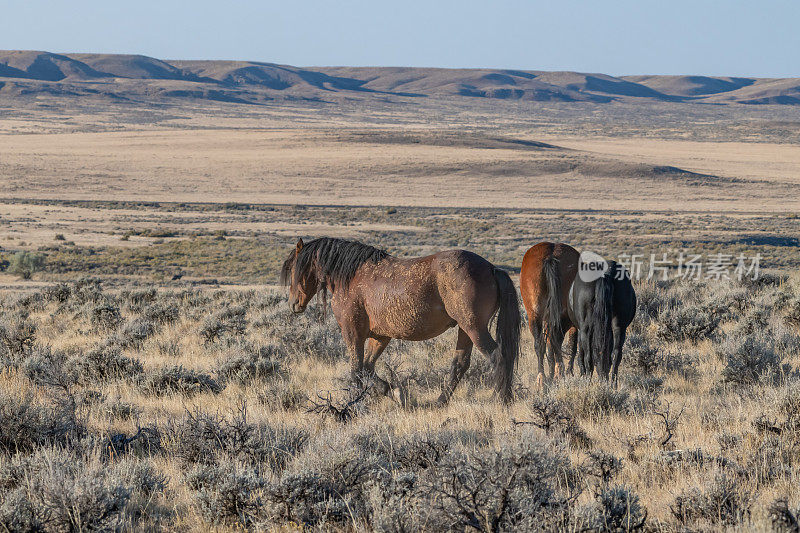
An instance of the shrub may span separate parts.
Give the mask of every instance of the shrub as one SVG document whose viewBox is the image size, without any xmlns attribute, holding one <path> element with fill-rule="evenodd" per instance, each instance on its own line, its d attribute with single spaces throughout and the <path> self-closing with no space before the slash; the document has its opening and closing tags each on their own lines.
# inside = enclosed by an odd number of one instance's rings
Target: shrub
<svg viewBox="0 0 800 533">
<path fill-rule="evenodd" d="M 0 525 L 4 525 L 7 530 L 56 531 L 112 531 L 121 529 L 126 520 L 132 491 L 95 457 L 86 457 L 57 449 L 44 450 L 30 460 L 17 464 L 22 474 L 4 494 L 0 492 Z"/>
<path fill-rule="evenodd" d="M 231 382 L 245 384 L 255 380 L 262 380 L 278 373 L 279 369 L 278 361 L 284 357 L 282 350 L 274 345 L 261 346 L 256 350 L 246 348 L 241 348 L 226 358 L 219 366 L 218 374 L 220 381 L 224 384 Z"/>
<path fill-rule="evenodd" d="M 288 350 L 290 355 L 297 357 L 311 357 L 318 360 L 329 362 L 339 360 L 346 350 L 337 326 L 334 320 L 330 318 L 322 324 L 314 317 L 320 315 L 320 309 L 315 306 L 310 306 L 303 315 L 296 315 L 283 308 L 279 308 L 270 313 L 262 315 L 253 325 L 264 329 L 266 334 L 272 338 L 274 342 Z"/>
<path fill-rule="evenodd" d="M 770 342 L 762 337 L 750 335 L 743 337 L 730 337 L 721 345 L 717 349 L 717 356 L 724 362 L 725 366 L 722 372 L 722 378 L 724 382 L 742 385 L 751 385 L 766 379 L 773 382 L 781 378 L 788 370 L 782 363 L 781 357 L 773 348 Z"/>
<path fill-rule="evenodd" d="M 740 482 L 724 474 L 719 474 L 705 487 L 692 489 L 685 491 L 677 497 L 671 506 L 671 511 L 674 517 L 681 523 L 687 525 L 697 525 L 702 522 L 732 526 L 737 525 L 750 516 L 750 508 L 752 504 L 752 495 L 742 487 Z"/>
<path fill-rule="evenodd" d="M 473 450 L 452 450 L 420 475 L 414 490 L 423 503 L 419 508 L 427 508 L 426 522 L 433 530 L 456 529 L 473 529 L 479 531 L 520 530 L 554 530 L 562 528 L 566 525 L 570 486 L 563 486 L 563 479 L 570 478 L 568 461 L 563 457 L 549 453 L 538 443 L 528 442 L 499 450 L 481 448 Z"/>
<path fill-rule="evenodd" d="M 90 320 L 93 326 L 101 330 L 108 331 L 112 331 L 116 329 L 122 321 L 122 317 L 119 309 L 117 306 L 107 303 L 103 303 L 93 307 L 90 312 Z"/>
<path fill-rule="evenodd" d="M 246 313 L 246 308 L 243 306 L 238 306 L 225 309 L 210 316 L 205 319 L 199 333 L 207 344 L 216 340 L 226 333 L 234 335 L 244 335 L 247 326 Z"/>
<path fill-rule="evenodd" d="M 30 396 L 18 396 L 0 391 L 0 453 L 9 454 L 32 451 L 38 446 L 59 444 L 64 445 L 77 439 L 85 433 L 84 425 L 77 420 L 73 405 L 64 401 L 55 403 L 50 406 L 35 403 Z"/>
<path fill-rule="evenodd" d="M 128 302 L 131 306 L 136 307 L 151 303 L 157 298 L 157 292 L 155 288 L 148 288 L 150 289 L 123 290 L 119 297 L 124 301 Z"/>
<path fill-rule="evenodd" d="M 199 465 L 189 472 L 186 478 L 187 487 L 194 492 L 194 499 L 202 517 L 211 524 L 227 525 L 236 528 L 251 528 L 258 517 L 262 504 L 261 492 L 266 482 L 252 471 L 239 469 L 228 463 L 218 465 Z"/>
<path fill-rule="evenodd" d="M 670 308 L 660 316 L 657 334 L 660 338 L 668 342 L 685 341 L 696 343 L 703 339 L 712 337 L 719 324 L 719 320 L 708 309 L 696 306 L 686 306 L 678 308 Z"/>
<path fill-rule="evenodd" d="M 622 378 L 626 387 L 633 389 L 638 389 L 651 396 L 657 396 L 664 383 L 664 379 L 656 376 L 648 375 L 632 375 L 627 375 Z"/>
<path fill-rule="evenodd" d="M 305 392 L 285 378 L 270 380 L 260 387 L 257 393 L 257 397 L 259 404 L 263 405 L 272 410 L 291 410 L 300 408 L 307 403 L 308 397 Z"/>
<path fill-rule="evenodd" d="M 622 460 L 611 454 L 600 450 L 595 450 L 588 453 L 587 459 L 582 468 L 585 474 L 596 479 L 600 489 L 605 489 L 618 473 L 622 466 Z"/>
<path fill-rule="evenodd" d="M 159 354 L 161 355 L 175 358 L 179 356 L 181 352 L 179 340 L 171 339 L 169 340 L 161 341 L 157 342 L 156 348 Z"/>
<path fill-rule="evenodd" d="M 751 303 L 753 298 L 752 291 L 742 287 L 724 287 L 717 292 L 713 292 L 706 305 L 712 312 L 716 316 L 721 320 L 727 320 L 734 317 L 735 315 L 744 313 Z"/>
<path fill-rule="evenodd" d="M 42 311 L 47 303 L 44 298 L 41 292 L 33 292 L 19 295 L 13 305 L 13 308 L 19 311 L 20 318 L 27 318 L 31 311 Z"/>
<path fill-rule="evenodd" d="M 143 367 L 140 361 L 123 355 L 118 347 L 111 344 L 106 344 L 72 358 L 70 364 L 77 374 L 79 381 L 85 384 L 92 383 L 101 383 L 107 380 L 124 379 L 134 380 L 143 373 Z"/>
<path fill-rule="evenodd" d="M 226 325 L 217 319 L 209 316 L 203 323 L 199 333 L 205 343 L 209 343 L 213 342 L 222 336 L 226 330 Z"/>
<path fill-rule="evenodd" d="M 177 308 L 173 306 L 153 304 L 144 309 L 142 315 L 145 320 L 162 325 L 170 324 L 178 320 L 179 316 L 179 312 Z"/>
<path fill-rule="evenodd" d="M 660 365 L 660 359 L 658 349 L 650 344 L 642 335 L 634 334 L 630 335 L 626 344 L 626 349 L 625 354 L 627 359 L 626 363 L 640 373 L 646 375 L 652 374 Z"/>
<path fill-rule="evenodd" d="M 785 322 L 791 325 L 796 327 L 800 327 L 800 298 L 795 298 L 787 304 L 787 308 L 784 317 Z"/>
<path fill-rule="evenodd" d="M 7 322 L 0 322 L 0 356 L 10 364 L 18 364 L 27 355 L 34 344 L 36 331 L 36 325 L 29 321 L 18 317 Z"/>
<path fill-rule="evenodd" d="M 7 270 L 10 274 L 18 275 L 23 279 L 27 280 L 31 278 L 33 274 L 41 270 L 44 266 L 45 262 L 45 258 L 44 254 L 25 251 L 19 251 L 12 256 Z"/>
<path fill-rule="evenodd" d="M 145 374 L 141 386 L 143 390 L 151 394 L 158 395 L 173 393 L 183 394 L 188 396 L 204 392 L 219 393 L 222 389 L 218 383 L 209 375 L 185 368 L 179 365 L 173 365 L 159 368 Z"/>
<path fill-rule="evenodd" d="M 650 319 L 656 319 L 665 307 L 667 302 L 664 291 L 659 288 L 658 284 L 654 283 L 641 283 L 636 288 L 637 312 L 637 316 L 642 317 L 646 317 Z"/>
<path fill-rule="evenodd" d="M 113 470 L 116 475 L 126 481 L 126 484 L 134 494 L 143 496 L 149 498 L 155 494 L 163 492 L 167 486 L 167 478 L 163 473 L 159 472 L 150 460 L 137 458 L 129 459 L 126 458 L 115 465 Z"/>
<path fill-rule="evenodd" d="M 305 431 L 293 428 L 275 427 L 265 424 L 253 424 L 248 421 L 246 408 L 242 406 L 239 411 L 228 417 L 223 417 L 200 410 L 188 411 L 183 419 L 171 422 L 164 429 L 164 444 L 167 449 L 186 463 L 214 464 L 223 459 L 249 465 L 257 469 L 264 467 L 276 471 L 282 470 L 288 461 L 305 446 L 308 436 Z"/>
<path fill-rule="evenodd" d="M 532 420 L 530 424 L 542 429 L 547 436 L 556 433 L 567 438 L 572 445 L 578 448 L 588 448 L 591 444 L 591 440 L 586 433 L 578 424 L 570 412 L 566 403 L 549 396 L 541 396 L 533 399 L 531 403 Z"/>
<path fill-rule="evenodd" d="M 403 472 L 393 476 L 389 482 L 380 487 L 374 486 L 370 494 L 371 524 L 377 532 L 424 531 L 423 523 L 422 510 L 417 509 L 418 500 L 414 496 L 414 490 L 418 477 L 416 473 L 410 472 Z"/>
<path fill-rule="evenodd" d="M 156 325 L 151 321 L 141 318 L 136 318 L 126 323 L 119 335 L 116 337 L 116 341 L 123 346 L 128 347 L 140 347 L 146 339 L 156 333 L 157 329 Z"/>
<path fill-rule="evenodd" d="M 67 363 L 68 355 L 61 351 L 54 351 L 48 346 L 36 345 L 22 363 L 21 368 L 24 375 L 37 385 L 49 387 L 54 387 L 66 392 L 76 383 L 77 377 L 72 368 Z"/>
<path fill-rule="evenodd" d="M 141 409 L 132 404 L 118 399 L 105 402 L 104 409 L 107 414 L 111 419 L 122 420 L 129 420 L 136 417 L 141 413 Z"/>
<path fill-rule="evenodd" d="M 76 305 L 98 302 L 104 299 L 99 280 L 91 278 L 84 278 L 77 281 L 74 285 L 72 291 L 72 296 Z"/>
<path fill-rule="evenodd" d="M 764 333 L 769 329 L 769 320 L 771 315 L 771 311 L 763 307 L 753 307 L 744 316 L 737 325 L 735 333 L 742 335 L 751 335 Z"/>
<path fill-rule="evenodd" d="M 279 523 L 295 523 L 307 527 L 320 526 L 324 524 L 340 524 L 348 522 L 351 517 L 365 517 L 364 502 L 360 497 L 360 490 L 364 471 L 360 470 L 361 474 L 356 476 L 328 477 L 316 472 L 307 472 L 285 475 L 279 482 L 268 484 L 265 496 L 270 519 Z"/>
<path fill-rule="evenodd" d="M 259 294 L 257 299 L 253 303 L 253 307 L 256 309 L 262 310 L 274 309 L 285 301 L 285 296 L 277 292 L 267 292 Z"/>
<path fill-rule="evenodd" d="M 597 494 L 595 503 L 586 509 L 577 509 L 576 529 L 580 531 L 626 532 L 642 530 L 645 524 L 647 512 L 641 505 L 638 497 L 630 488 L 622 486 L 603 487 Z"/>
<path fill-rule="evenodd" d="M 45 299 L 50 302 L 54 302 L 62 304 L 66 302 L 70 297 L 72 293 L 71 287 L 65 283 L 59 283 L 59 284 L 48 286 L 42 290 L 42 294 Z"/>
<path fill-rule="evenodd" d="M 793 512 L 789 508 L 787 499 L 781 498 L 774 501 L 768 508 L 769 518 L 774 531 L 781 533 L 795 533 L 800 531 L 800 523 L 797 518 L 797 512 Z"/>
</svg>

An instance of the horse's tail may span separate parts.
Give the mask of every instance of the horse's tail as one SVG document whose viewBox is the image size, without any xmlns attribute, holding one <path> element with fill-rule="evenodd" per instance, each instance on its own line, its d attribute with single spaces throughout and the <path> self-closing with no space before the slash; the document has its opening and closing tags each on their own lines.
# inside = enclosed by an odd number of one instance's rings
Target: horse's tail
<svg viewBox="0 0 800 533">
<path fill-rule="evenodd" d="M 561 347 L 560 340 L 563 340 L 562 321 L 562 316 L 564 311 L 561 298 L 562 291 L 561 282 L 561 277 L 559 271 L 559 260 L 555 257 L 551 255 L 544 259 L 542 267 L 542 292 L 546 294 L 546 309 L 544 313 L 544 327 L 547 343 L 556 361 L 560 361 Z"/>
<path fill-rule="evenodd" d="M 519 346 L 521 322 L 521 316 L 516 289 L 508 273 L 495 267 L 494 276 L 497 284 L 499 308 L 495 334 L 500 350 L 499 357 L 494 361 L 495 367 L 495 388 L 504 402 L 510 402 L 512 394 L 512 379 L 519 353 Z"/>
<path fill-rule="evenodd" d="M 614 272 L 610 270 L 595 282 L 595 298 L 590 325 L 590 337 L 594 356 L 601 358 L 594 361 L 599 375 L 601 371 L 606 375 L 613 340 L 612 330 L 612 309 L 614 286 L 613 280 Z"/>
</svg>

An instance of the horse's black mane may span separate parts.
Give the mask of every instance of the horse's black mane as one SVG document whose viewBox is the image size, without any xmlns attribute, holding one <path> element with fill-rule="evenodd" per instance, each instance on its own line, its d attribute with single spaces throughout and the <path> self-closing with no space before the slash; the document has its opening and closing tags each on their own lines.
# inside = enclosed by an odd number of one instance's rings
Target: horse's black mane
<svg viewBox="0 0 800 533">
<path fill-rule="evenodd" d="M 327 237 L 316 239 L 304 244 L 295 258 L 295 251 L 291 252 L 284 264 L 281 273 L 281 284 L 286 285 L 291 282 L 291 272 L 294 268 L 295 277 L 299 278 L 305 274 L 311 269 L 315 270 L 322 288 L 334 289 L 336 287 L 346 289 L 359 267 L 368 262 L 377 263 L 389 256 L 388 252 L 359 242 Z"/>
</svg>

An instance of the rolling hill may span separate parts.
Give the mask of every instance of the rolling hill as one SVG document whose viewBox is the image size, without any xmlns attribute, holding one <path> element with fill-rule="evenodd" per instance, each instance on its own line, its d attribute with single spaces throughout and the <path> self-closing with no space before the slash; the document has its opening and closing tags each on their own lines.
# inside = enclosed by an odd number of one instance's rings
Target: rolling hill
<svg viewBox="0 0 800 533">
<path fill-rule="evenodd" d="M 800 78 L 781 79 L 651 75 L 618 77 L 594 73 L 531 71 L 499 69 L 460 69 L 393 67 L 302 67 L 250 61 L 167 61 L 139 55 L 56 53 L 33 51 L 0 51 L 0 97 L 34 97 L 39 94 L 105 97 L 114 99 L 147 100 L 163 98 L 193 98 L 255 104 L 284 99 L 304 99 L 325 100 L 339 97 L 360 98 L 378 95 L 419 98 L 487 98 L 538 101 L 585 102 L 644 101 L 697 102 L 721 104 L 767 104 L 790 105 L 800 104 Z"/>
</svg>

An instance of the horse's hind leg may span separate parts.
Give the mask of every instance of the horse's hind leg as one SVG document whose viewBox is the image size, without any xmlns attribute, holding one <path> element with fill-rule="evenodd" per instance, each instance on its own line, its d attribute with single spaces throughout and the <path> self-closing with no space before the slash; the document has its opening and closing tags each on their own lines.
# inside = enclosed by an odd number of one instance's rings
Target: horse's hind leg
<svg viewBox="0 0 800 533">
<path fill-rule="evenodd" d="M 594 362 L 592 358 L 592 353 L 590 347 L 590 339 L 588 327 L 582 327 L 579 331 L 579 346 L 580 356 L 583 360 L 583 365 L 586 374 L 591 378 L 594 368 Z"/>
<path fill-rule="evenodd" d="M 493 339 L 486 326 L 480 327 L 466 327 L 462 326 L 461 328 L 475 347 L 495 365 L 497 364 L 501 357 L 499 344 Z"/>
<path fill-rule="evenodd" d="M 563 356 L 563 343 L 569 332 L 572 331 L 572 324 L 567 320 L 562 319 L 561 325 L 559 329 L 560 334 L 553 339 L 554 340 L 553 345 L 558 349 L 552 355 L 554 362 L 553 366 L 556 379 L 557 378 L 563 378 L 565 374 L 565 370 Z M 569 373 L 572 374 L 572 359 L 570 358 L 570 363 Z"/>
<path fill-rule="evenodd" d="M 566 338 L 569 349 L 569 359 L 567 371 L 569 375 L 573 375 L 573 371 L 577 348 L 577 330 L 574 326 L 569 329 Z M 582 376 L 584 371 L 583 366 L 583 361 L 579 358 L 578 362 L 580 371 Z"/>
<path fill-rule="evenodd" d="M 613 331 L 613 348 L 612 357 L 614 358 L 612 362 L 611 379 L 615 385 L 618 381 L 618 371 L 620 363 L 622 359 L 622 353 L 624 342 L 625 342 L 626 332 L 625 328 L 622 328 L 619 324 L 615 324 Z"/>
<path fill-rule="evenodd" d="M 464 330 L 459 327 L 454 359 L 452 361 L 450 374 L 448 382 L 444 386 L 443 390 L 438 400 L 438 404 L 443 405 L 447 403 L 452 395 L 456 387 L 469 367 L 473 342 Z"/>
<path fill-rule="evenodd" d="M 544 376 L 544 358 L 546 350 L 546 340 L 542 329 L 542 325 L 540 320 L 531 317 L 529 320 L 529 328 L 534 339 L 534 350 L 536 354 L 538 363 L 537 382 L 539 386 L 543 386 Z"/>
<path fill-rule="evenodd" d="M 550 380 L 562 376 L 563 372 L 563 359 L 561 351 L 561 346 L 565 337 L 555 335 L 551 332 L 548 332 L 548 335 L 553 335 L 552 340 L 552 347 L 551 342 L 547 342 L 546 351 L 549 367 L 549 376 Z M 554 350 L 553 347 L 557 347 Z"/>
</svg>

